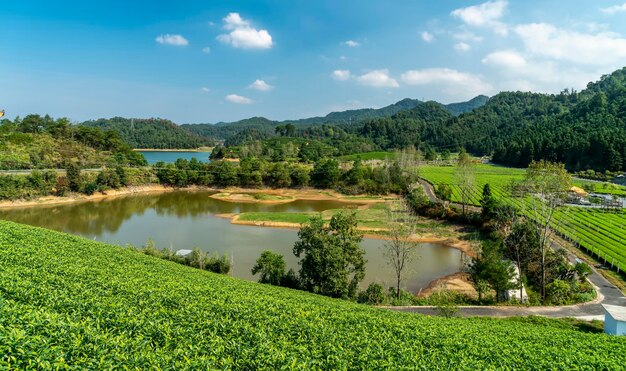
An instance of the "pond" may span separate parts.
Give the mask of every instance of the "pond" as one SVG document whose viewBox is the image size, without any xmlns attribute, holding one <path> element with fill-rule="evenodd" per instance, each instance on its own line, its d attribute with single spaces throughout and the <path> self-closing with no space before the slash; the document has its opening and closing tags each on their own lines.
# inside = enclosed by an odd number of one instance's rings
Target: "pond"
<svg viewBox="0 0 626 371">
<path fill-rule="evenodd" d="M 188 160 L 190 160 L 194 157 L 200 161 L 205 162 L 209 161 L 210 152 L 184 151 L 143 151 L 139 150 L 138 152 L 145 156 L 147 163 L 151 165 L 157 162 L 162 161 L 166 163 L 172 163 L 181 158 Z"/>
<path fill-rule="evenodd" d="M 271 250 L 284 255 L 289 268 L 298 270 L 297 259 L 292 252 L 292 247 L 297 238 L 297 230 L 237 225 L 231 224 L 229 219 L 220 218 L 215 214 L 259 211 L 304 212 L 314 212 L 350 206 L 336 201 L 306 201 L 300 200 L 285 204 L 271 205 L 265 204 L 233 203 L 210 198 L 210 191 L 176 191 L 169 193 L 134 195 L 96 201 L 0 210 L 0 218 L 17 222 L 76 234 L 91 239 L 123 245 L 130 244 L 140 246 L 149 238 L 153 239 L 159 248 L 168 247 L 174 250 L 197 248 L 213 253 L 228 254 L 234 263 L 231 275 L 248 280 L 255 280 L 250 271 L 263 250 Z M 434 279 L 459 271 L 462 266 L 462 255 L 460 251 L 440 244 L 423 243 L 419 247 L 419 258 L 413 265 L 406 281 L 406 288 L 416 292 Z M 364 239 L 362 245 L 366 252 L 367 263 L 365 280 L 360 284 L 364 288 L 371 282 L 378 282 L 387 286 L 393 285 L 393 271 L 387 264 L 382 252 L 384 241 L 375 239 Z"/>
</svg>

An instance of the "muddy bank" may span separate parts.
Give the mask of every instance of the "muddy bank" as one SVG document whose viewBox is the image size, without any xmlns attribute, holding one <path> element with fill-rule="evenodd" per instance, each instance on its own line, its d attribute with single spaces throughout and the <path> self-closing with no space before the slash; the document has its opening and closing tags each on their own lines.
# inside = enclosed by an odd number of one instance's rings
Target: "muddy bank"
<svg viewBox="0 0 626 371">
<path fill-rule="evenodd" d="M 133 186 L 117 189 L 113 189 L 88 195 L 73 193 L 67 196 L 46 196 L 33 199 L 21 200 L 10 200 L 0 201 L 0 208 L 14 208 L 61 204 L 94 201 L 108 198 L 135 194 L 150 193 L 161 193 L 177 191 L 212 191 L 229 195 L 218 198 L 223 201 L 257 203 L 283 203 L 298 200 L 323 201 L 335 201 L 360 204 L 384 202 L 398 197 L 394 196 L 382 196 L 378 198 L 346 196 L 330 190 L 304 189 L 254 189 L 233 187 L 224 189 L 198 186 L 191 186 L 182 188 L 170 187 L 157 184 L 148 184 L 150 185 Z M 276 199 L 253 198 L 255 194 L 276 196 Z"/>
<path fill-rule="evenodd" d="M 462 272 L 458 272 L 434 280 L 425 288 L 420 290 L 416 295 L 418 297 L 427 297 L 436 292 L 442 288 L 472 297 L 477 297 L 477 294 L 473 286 L 470 281 L 468 273 Z"/>
</svg>

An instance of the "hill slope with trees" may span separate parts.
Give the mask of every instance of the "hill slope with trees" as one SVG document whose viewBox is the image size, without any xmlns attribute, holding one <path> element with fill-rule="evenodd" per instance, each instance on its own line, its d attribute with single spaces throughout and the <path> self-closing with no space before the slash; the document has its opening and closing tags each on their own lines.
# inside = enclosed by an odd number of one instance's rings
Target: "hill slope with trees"
<svg viewBox="0 0 626 371">
<path fill-rule="evenodd" d="M 84 168 L 98 168 L 103 166 L 126 165 L 145 165 L 145 160 L 142 155 L 134 151 L 113 131 L 104 131 L 97 128 L 71 125 L 70 121 L 66 118 L 53 119 L 49 116 L 27 115 L 23 119 L 19 117 L 13 120 L 6 119 L 0 120 L 0 169 L 51 169 L 64 168 L 71 164 Z"/>
<path fill-rule="evenodd" d="M 193 149 L 205 146 L 212 146 L 214 141 L 182 129 L 177 125 L 169 120 L 159 119 L 132 119 L 117 117 L 109 119 L 101 119 L 83 122 L 81 126 L 94 127 L 104 130 L 111 130 L 117 132 L 124 141 L 134 148 L 173 149 Z"/>
</svg>

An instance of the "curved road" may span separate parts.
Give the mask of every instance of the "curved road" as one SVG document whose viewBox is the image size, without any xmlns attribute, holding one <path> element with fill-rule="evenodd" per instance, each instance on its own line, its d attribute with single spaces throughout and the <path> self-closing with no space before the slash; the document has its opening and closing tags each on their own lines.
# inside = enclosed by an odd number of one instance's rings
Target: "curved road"
<svg viewBox="0 0 626 371">
<path fill-rule="evenodd" d="M 562 318 L 565 317 L 570 317 L 588 320 L 595 319 L 604 320 L 604 310 L 601 304 L 606 304 L 626 306 L 626 296 L 616 287 L 606 279 L 593 267 L 591 267 L 593 272 L 588 276 L 588 280 L 595 286 L 597 293 L 597 297 L 594 301 L 587 303 L 565 306 L 552 306 L 534 307 L 512 306 L 460 306 L 457 314 L 464 317 L 477 316 L 502 317 L 538 315 L 538 316 Z M 437 315 L 436 308 L 431 306 L 406 306 L 402 307 L 383 307 L 391 310 L 418 313 L 428 315 Z M 430 184 L 420 178 L 419 182 L 424 188 L 429 198 L 434 202 L 438 202 Z M 570 263 L 575 264 L 576 258 L 572 252 L 552 241 L 552 249 L 565 249 Z"/>
</svg>

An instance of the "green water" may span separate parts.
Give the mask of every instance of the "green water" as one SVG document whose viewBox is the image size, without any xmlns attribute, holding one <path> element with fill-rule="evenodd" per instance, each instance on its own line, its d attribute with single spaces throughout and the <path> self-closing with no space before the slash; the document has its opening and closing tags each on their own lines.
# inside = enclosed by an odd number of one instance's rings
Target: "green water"
<svg viewBox="0 0 626 371">
<path fill-rule="evenodd" d="M 298 201 L 278 205 L 234 203 L 212 199 L 209 192 L 191 191 L 177 191 L 172 193 L 135 195 L 99 201 L 4 210 L 0 210 L 0 219 L 38 226 L 79 235 L 92 239 L 123 245 L 143 245 L 149 237 L 153 239 L 158 247 L 169 247 L 175 250 L 197 248 L 211 252 L 226 253 L 231 256 L 234 264 L 231 274 L 236 277 L 255 281 L 250 271 L 255 261 L 263 250 L 269 249 L 284 255 L 290 268 L 298 269 L 297 260 L 292 253 L 292 247 L 297 238 L 297 230 L 234 225 L 227 219 L 219 218 L 214 214 L 258 211 L 311 212 L 346 207 L 345 203 L 330 201 Z M 409 290 L 417 291 L 436 278 L 459 271 L 462 259 L 460 251 L 438 244 L 421 244 L 419 248 L 420 259 L 414 263 L 407 277 L 406 285 Z M 393 272 L 386 263 L 382 253 L 383 240 L 366 239 L 362 242 L 368 261 L 365 279 L 362 286 L 374 281 L 388 285 L 393 285 Z"/>
</svg>

